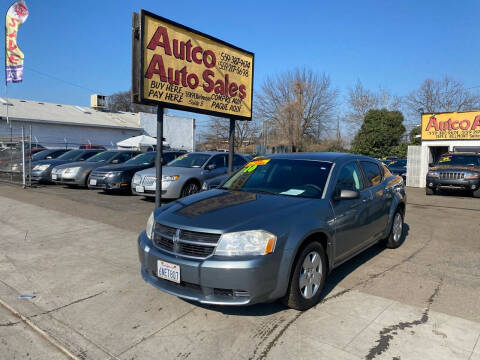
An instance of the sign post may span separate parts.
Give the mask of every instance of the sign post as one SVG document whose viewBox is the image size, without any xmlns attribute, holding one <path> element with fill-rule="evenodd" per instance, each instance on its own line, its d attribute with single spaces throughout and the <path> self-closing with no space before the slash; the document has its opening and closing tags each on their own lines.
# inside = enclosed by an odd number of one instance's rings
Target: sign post
<svg viewBox="0 0 480 360">
<path fill-rule="evenodd" d="M 158 128 L 163 122 L 163 109 L 168 108 L 222 117 L 230 119 L 229 143 L 229 170 L 231 174 L 233 163 L 235 121 L 244 120 L 251 120 L 252 112 L 254 61 L 254 54 L 224 41 L 141 9 L 140 14 L 132 14 L 132 102 L 158 106 L 157 121 Z M 157 129 L 157 168 L 157 198 L 161 197 L 161 163 L 162 139 L 163 129 Z M 161 203 L 157 199 L 157 207 Z"/>
<path fill-rule="evenodd" d="M 228 175 L 232 174 L 233 170 L 233 166 L 234 146 L 235 126 L 235 122 L 237 120 L 230 118 L 229 137 L 229 146 L 228 167 Z"/>
<path fill-rule="evenodd" d="M 161 206 L 162 184 L 162 176 L 163 154 L 163 122 L 164 110 L 162 106 L 158 104 L 157 113 L 157 130 L 156 163 L 156 185 L 155 204 L 156 209 Z"/>
</svg>

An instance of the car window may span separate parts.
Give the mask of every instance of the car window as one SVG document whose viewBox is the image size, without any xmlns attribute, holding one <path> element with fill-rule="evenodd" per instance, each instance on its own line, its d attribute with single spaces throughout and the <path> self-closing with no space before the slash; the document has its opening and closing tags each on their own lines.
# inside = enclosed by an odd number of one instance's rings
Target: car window
<svg viewBox="0 0 480 360">
<path fill-rule="evenodd" d="M 88 159 L 93 156 L 98 154 L 98 152 L 94 151 L 86 151 L 76 160 L 79 161 L 83 161 Z"/>
<path fill-rule="evenodd" d="M 175 159 L 176 157 L 176 153 L 163 153 L 163 159 L 164 163 L 168 163 Z"/>
<path fill-rule="evenodd" d="M 193 168 L 197 168 L 202 167 L 205 163 L 211 156 L 210 154 L 196 153 L 185 153 L 173 160 L 172 162 L 168 163 L 168 166 L 178 167 Z"/>
<path fill-rule="evenodd" d="M 128 160 L 131 159 L 134 154 L 126 152 L 124 152 L 119 154 L 113 159 L 118 161 L 115 162 L 117 163 L 123 163 Z"/>
<path fill-rule="evenodd" d="M 348 190 L 361 191 L 364 187 L 362 178 L 361 173 L 358 166 L 356 162 L 350 162 L 343 167 L 340 171 L 339 175 L 338 175 L 335 189 L 335 193 L 338 194 L 342 190 Z"/>
<path fill-rule="evenodd" d="M 216 165 L 216 168 L 223 168 L 227 166 L 227 159 L 226 155 L 222 154 L 220 155 L 216 155 L 208 162 L 207 167 L 212 164 Z"/>
<path fill-rule="evenodd" d="M 233 166 L 244 166 L 242 165 L 246 164 L 246 160 L 242 158 L 242 157 L 238 155 L 234 155 L 233 164 Z"/>
<path fill-rule="evenodd" d="M 380 169 L 378 165 L 372 162 L 368 161 L 361 161 L 361 165 L 365 173 L 368 183 L 369 186 L 375 186 L 380 184 L 382 180 L 382 174 Z"/>
<path fill-rule="evenodd" d="M 437 165 L 443 165 L 464 166 L 480 166 L 480 157 L 472 155 L 464 155 L 448 154 L 440 157 L 439 161 L 438 161 Z"/>
</svg>

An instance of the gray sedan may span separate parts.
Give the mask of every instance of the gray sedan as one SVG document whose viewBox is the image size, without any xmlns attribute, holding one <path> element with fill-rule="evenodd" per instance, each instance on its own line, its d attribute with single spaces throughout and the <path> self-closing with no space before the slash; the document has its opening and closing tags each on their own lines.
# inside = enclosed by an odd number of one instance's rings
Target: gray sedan
<svg viewBox="0 0 480 360">
<path fill-rule="evenodd" d="M 406 196 L 402 177 L 394 176 L 377 160 L 363 156 L 333 153 L 297 154 L 280 154 L 253 160 L 230 178 L 219 188 L 202 192 L 160 207 L 149 218 L 146 229 L 138 238 L 138 252 L 143 279 L 163 291 L 183 298 L 208 304 L 241 305 L 282 299 L 283 303 L 294 309 L 305 310 L 315 305 L 321 298 L 326 277 L 329 272 L 374 244 L 381 242 L 388 248 L 398 248 L 404 240 L 403 221 L 406 210 Z"/>
<path fill-rule="evenodd" d="M 222 152 L 197 152 L 195 153 L 190 153 L 180 156 L 162 168 L 162 197 L 166 199 L 174 199 L 190 195 L 199 192 L 204 181 L 211 178 L 226 174 L 228 162 L 228 153 Z M 132 181 L 132 190 L 134 194 L 146 196 L 155 196 L 156 180 L 156 168 L 150 168 L 136 173 Z M 243 155 L 238 154 L 234 154 L 233 169 L 238 169 L 248 162 L 249 158 Z"/>
<path fill-rule="evenodd" d="M 141 153 L 140 151 L 122 150 L 111 150 L 102 152 L 92 157 L 85 161 L 70 163 L 64 165 L 60 165 L 53 168 L 51 173 L 52 179 L 55 183 L 61 184 L 83 186 L 87 186 L 88 178 L 92 170 L 104 166 L 111 164 L 119 164 L 124 162 Z"/>
</svg>

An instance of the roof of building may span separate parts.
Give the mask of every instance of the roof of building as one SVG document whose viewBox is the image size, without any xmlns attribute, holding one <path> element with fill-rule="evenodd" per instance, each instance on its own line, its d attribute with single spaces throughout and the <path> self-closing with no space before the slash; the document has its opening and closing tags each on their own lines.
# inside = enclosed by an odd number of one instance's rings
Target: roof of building
<svg viewBox="0 0 480 360">
<path fill-rule="evenodd" d="M 9 119 L 13 121 L 19 121 L 43 123 L 82 126 L 92 126 L 112 128 L 135 129 L 141 129 L 140 124 L 140 118 L 138 113 L 116 112 L 98 111 L 88 107 L 51 103 L 31 100 L 15 99 L 8 99 L 8 106 L 6 98 L 0 98 L 0 115 L 3 121 L 7 116 L 7 106 Z"/>
</svg>

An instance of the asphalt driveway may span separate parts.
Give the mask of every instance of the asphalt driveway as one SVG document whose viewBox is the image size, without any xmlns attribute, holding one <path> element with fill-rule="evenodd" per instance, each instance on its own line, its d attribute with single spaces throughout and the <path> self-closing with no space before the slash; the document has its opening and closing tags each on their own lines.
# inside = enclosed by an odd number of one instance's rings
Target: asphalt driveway
<svg viewBox="0 0 480 360">
<path fill-rule="evenodd" d="M 144 225 L 154 204 L 139 197 L 106 195 L 100 192 L 54 186 L 23 190 L 17 187 L 1 184 L 0 189 L 0 299 L 10 310 L 0 305 L 0 357 L 7 359 L 62 359 L 69 353 L 79 359 L 291 359 L 480 359 L 480 304 L 478 300 L 480 285 L 480 200 L 455 196 L 426 197 L 421 189 L 408 189 L 407 240 L 399 249 L 389 251 L 377 245 L 331 273 L 321 304 L 304 313 L 287 309 L 277 303 L 235 308 L 199 306 L 160 292 L 144 282 L 140 277 L 135 238 Z M 11 311 L 16 311 L 35 327 L 28 326 Z M 36 295 L 32 300 L 18 299 L 19 295 Z"/>
</svg>

